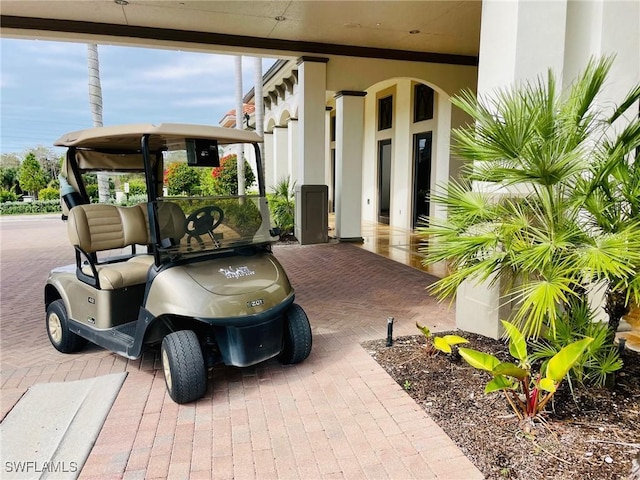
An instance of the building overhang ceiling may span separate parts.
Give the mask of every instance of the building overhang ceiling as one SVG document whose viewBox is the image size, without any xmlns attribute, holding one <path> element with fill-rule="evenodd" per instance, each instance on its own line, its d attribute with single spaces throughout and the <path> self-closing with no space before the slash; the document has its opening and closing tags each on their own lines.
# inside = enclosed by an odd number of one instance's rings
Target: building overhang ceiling
<svg viewBox="0 0 640 480">
<path fill-rule="evenodd" d="M 3 0 L 0 18 L 3 37 L 26 38 L 171 48 L 222 53 L 248 53 L 266 56 L 335 55 L 387 58 L 467 65 L 477 65 L 479 48 L 481 0 L 447 1 L 432 0 L 414 1 L 215 1 L 203 0 L 179 1 L 157 0 L 72 0 L 68 1 L 18 0 Z"/>
</svg>

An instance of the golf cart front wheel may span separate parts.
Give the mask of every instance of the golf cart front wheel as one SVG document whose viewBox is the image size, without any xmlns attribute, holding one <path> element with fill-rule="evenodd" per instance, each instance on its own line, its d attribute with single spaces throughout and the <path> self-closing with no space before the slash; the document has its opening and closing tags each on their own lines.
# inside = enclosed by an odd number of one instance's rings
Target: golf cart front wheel
<svg viewBox="0 0 640 480">
<path fill-rule="evenodd" d="M 285 321 L 283 349 L 278 356 L 279 361 L 284 364 L 293 364 L 300 363 L 308 357 L 311 351 L 312 345 L 312 333 L 308 318 L 302 307 L 294 303 L 287 311 L 285 315 Z"/>
<path fill-rule="evenodd" d="M 179 404 L 187 403 L 199 399 L 206 393 L 207 383 L 206 369 L 200 345 L 196 334 L 189 329 L 168 334 L 163 340 L 161 348 L 161 358 L 166 386 L 169 394 L 174 401 Z"/>
<path fill-rule="evenodd" d="M 86 344 L 86 340 L 73 332 L 69 329 L 67 313 L 63 300 L 59 299 L 50 304 L 47 308 L 46 313 L 46 326 L 48 336 L 53 346 L 59 351 L 63 353 L 72 353 L 81 350 Z"/>
</svg>

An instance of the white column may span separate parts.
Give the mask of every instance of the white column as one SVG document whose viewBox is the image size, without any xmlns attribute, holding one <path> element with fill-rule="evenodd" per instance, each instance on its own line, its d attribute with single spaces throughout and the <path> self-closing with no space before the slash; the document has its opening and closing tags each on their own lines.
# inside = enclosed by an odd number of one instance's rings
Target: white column
<svg viewBox="0 0 640 480">
<path fill-rule="evenodd" d="M 492 94 L 497 88 L 509 88 L 515 83 L 528 80 L 534 80 L 538 75 L 545 74 L 550 67 L 557 75 L 561 75 L 564 53 L 567 5 L 565 0 L 531 2 L 524 0 L 514 0 L 507 2 L 496 0 L 483 0 L 482 8 L 480 48 L 478 76 L 478 95 Z M 465 281 L 456 293 L 456 324 L 458 328 L 494 338 L 498 338 L 502 333 L 501 319 L 505 319 L 509 312 L 500 308 L 500 284 L 489 285 L 489 282 L 481 283 Z"/>
<path fill-rule="evenodd" d="M 390 226 L 410 230 L 412 226 L 413 214 L 412 210 L 413 198 L 413 142 L 411 129 L 412 123 L 412 88 L 411 81 L 407 79 L 397 81 L 394 99 L 394 139 L 392 143 L 393 155 L 391 179 Z"/>
<path fill-rule="evenodd" d="M 361 231 L 362 213 L 362 165 L 364 130 L 364 98 L 367 92 L 341 91 L 336 94 L 336 174 L 335 210 L 336 236 L 341 241 L 363 241 Z"/>
<path fill-rule="evenodd" d="M 288 166 L 288 155 L 289 151 L 288 144 L 288 131 L 287 127 L 279 126 L 275 126 L 273 130 L 274 160 L 274 171 L 273 184 L 270 186 L 275 186 L 284 178 L 289 175 Z"/>
<path fill-rule="evenodd" d="M 324 157 L 325 165 L 325 177 L 324 184 L 328 186 L 328 195 L 329 205 L 333 205 L 335 211 L 335 193 L 333 190 L 331 156 L 331 111 L 334 109 L 328 105 L 325 109 L 325 159 Z M 328 211 L 333 211 L 330 207 Z"/>
<path fill-rule="evenodd" d="M 592 0 L 588 2 L 569 2 L 567 20 L 567 36 L 565 56 L 564 79 L 565 87 L 584 68 L 590 57 L 616 55 L 602 95 L 596 100 L 605 108 L 609 107 L 612 101 L 619 105 L 622 98 L 640 79 L 640 1 Z"/>
<path fill-rule="evenodd" d="M 544 74 L 551 67 L 557 74 L 561 74 L 564 54 L 567 8 L 566 0 L 543 1 L 513 0 L 506 2 L 499 0 L 483 0 L 482 6 L 479 65 L 478 74 L 478 94 L 489 93 L 497 87 L 508 87 L 517 81 L 533 79 L 539 74 Z"/>
<path fill-rule="evenodd" d="M 265 179 L 265 187 L 267 192 L 271 192 L 274 185 L 273 180 L 275 172 L 274 159 L 274 151 L 273 132 L 265 132 L 264 135 L 263 159 L 262 159 L 264 167 Z"/>
<path fill-rule="evenodd" d="M 436 125 L 436 130 L 434 133 L 432 151 L 432 175 L 430 188 L 432 192 L 442 193 L 442 186 L 446 184 L 450 177 L 451 168 L 450 137 L 452 128 L 462 126 L 452 122 L 452 105 L 449 98 L 445 94 L 435 93 Z M 446 219 L 446 209 L 440 205 L 430 201 L 430 217 L 441 220 Z M 456 165 L 456 170 L 454 178 L 458 178 Z"/>
<path fill-rule="evenodd" d="M 298 84 L 299 106 L 298 116 L 299 122 L 299 152 L 298 185 L 307 184 L 324 184 L 325 132 L 326 76 L 326 65 L 328 58 L 302 57 L 298 61 Z"/>
<path fill-rule="evenodd" d="M 299 141 L 298 120 L 295 118 L 290 118 L 288 122 L 288 169 L 291 186 L 294 182 L 298 183 L 299 180 L 298 175 Z"/>
</svg>

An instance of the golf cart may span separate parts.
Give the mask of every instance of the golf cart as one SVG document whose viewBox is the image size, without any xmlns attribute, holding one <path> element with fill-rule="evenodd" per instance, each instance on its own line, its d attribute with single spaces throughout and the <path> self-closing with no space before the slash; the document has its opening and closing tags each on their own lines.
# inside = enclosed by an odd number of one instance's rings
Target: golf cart
<svg viewBox="0 0 640 480">
<path fill-rule="evenodd" d="M 46 327 L 50 342 L 63 354 L 78 351 L 89 341 L 132 360 L 140 357 L 146 348 L 160 344 L 161 359 L 168 393 L 179 404 L 202 398 L 207 389 L 207 369 L 220 362 L 242 368 L 276 357 L 284 364 L 295 364 L 309 357 L 312 344 L 311 328 L 304 310 L 294 302 L 294 291 L 283 269 L 270 250 L 279 233 L 271 227 L 259 147 L 262 139 L 253 132 L 206 126 L 175 124 L 141 124 L 87 129 L 63 135 L 54 145 L 68 148 L 61 175 L 62 208 L 71 244 L 75 249 L 75 264 L 52 269 L 45 287 Z M 239 195 L 235 192 L 218 196 L 168 195 L 163 179 L 169 162 L 204 168 L 212 175 L 221 168 L 219 149 L 228 151 L 238 144 L 253 149 L 258 192 Z M 130 206 L 90 203 L 84 174 L 94 172 L 145 176 L 147 200 Z"/>
</svg>

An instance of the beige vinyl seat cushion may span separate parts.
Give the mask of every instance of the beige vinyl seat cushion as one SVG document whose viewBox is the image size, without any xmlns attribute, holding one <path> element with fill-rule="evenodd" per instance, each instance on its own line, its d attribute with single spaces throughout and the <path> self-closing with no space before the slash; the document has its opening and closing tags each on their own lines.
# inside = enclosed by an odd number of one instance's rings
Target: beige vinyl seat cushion
<svg viewBox="0 0 640 480">
<path fill-rule="evenodd" d="M 87 254 L 122 248 L 136 244 L 145 245 L 149 243 L 147 224 L 141 206 L 125 207 L 103 204 L 89 204 L 74 207 L 69 213 L 67 229 L 70 242 Z M 148 271 L 153 262 L 153 255 L 137 255 L 127 260 L 113 263 L 96 263 L 94 266 L 98 274 L 99 287 L 103 289 L 117 289 L 139 284 L 146 283 Z M 81 268 L 84 274 L 91 276 L 93 273 L 90 265 L 85 265 Z"/>
<path fill-rule="evenodd" d="M 138 255 L 126 261 L 108 264 L 94 265 L 97 271 L 101 289 L 107 290 L 111 290 L 139 284 L 146 283 L 148 271 L 153 262 L 153 255 Z M 92 269 L 88 266 L 84 266 L 82 270 L 86 275 L 92 275 Z"/>
</svg>

